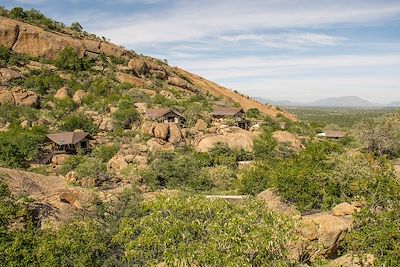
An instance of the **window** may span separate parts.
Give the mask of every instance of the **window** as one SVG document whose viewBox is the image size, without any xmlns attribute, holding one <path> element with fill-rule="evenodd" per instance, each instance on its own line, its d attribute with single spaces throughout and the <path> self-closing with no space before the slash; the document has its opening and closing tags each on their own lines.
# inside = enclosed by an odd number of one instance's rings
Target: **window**
<svg viewBox="0 0 400 267">
<path fill-rule="evenodd" d="M 83 142 L 82 141 L 80 145 L 82 149 L 86 149 L 87 147 L 87 143 L 88 142 L 84 141 Z"/>
</svg>

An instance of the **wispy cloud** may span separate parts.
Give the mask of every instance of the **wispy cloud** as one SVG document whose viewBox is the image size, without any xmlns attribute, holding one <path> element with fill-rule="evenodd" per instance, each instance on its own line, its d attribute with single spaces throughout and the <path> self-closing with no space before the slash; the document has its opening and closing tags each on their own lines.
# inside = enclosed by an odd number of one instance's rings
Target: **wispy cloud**
<svg viewBox="0 0 400 267">
<path fill-rule="evenodd" d="M 116 19 L 108 24 L 94 29 L 102 35 L 110 36 L 112 40 L 124 44 L 147 44 L 172 42 L 209 37 L 214 37 L 229 33 L 261 30 L 290 28 L 294 29 L 313 28 L 347 23 L 354 24 L 373 23 L 395 19 L 400 13 L 400 2 L 354 1 L 350 2 L 341 0 L 337 1 L 298 1 L 296 5 L 291 1 L 284 0 L 278 1 L 263 1 L 259 0 L 248 2 L 236 0 L 222 0 L 218 1 L 202 0 L 198 1 L 178 2 L 154 13 L 143 13 Z"/>
</svg>

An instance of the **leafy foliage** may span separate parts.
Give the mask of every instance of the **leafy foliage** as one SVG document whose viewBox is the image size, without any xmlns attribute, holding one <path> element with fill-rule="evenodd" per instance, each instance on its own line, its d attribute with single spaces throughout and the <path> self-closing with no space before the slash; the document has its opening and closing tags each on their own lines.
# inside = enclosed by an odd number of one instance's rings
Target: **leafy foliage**
<svg viewBox="0 0 400 267">
<path fill-rule="evenodd" d="M 124 260 L 130 265 L 147 266 L 163 262 L 168 265 L 225 266 L 252 266 L 267 265 L 276 266 L 285 265 L 289 263 L 285 249 L 285 245 L 291 235 L 292 223 L 272 213 L 261 204 L 254 201 L 241 205 L 233 205 L 223 201 L 210 201 L 200 197 L 181 196 L 183 197 L 161 198 L 156 201 L 142 202 L 141 209 L 146 212 L 138 218 L 127 218 L 122 222 L 119 232 L 114 239 L 118 244 L 123 244 L 125 252 Z"/>
<path fill-rule="evenodd" d="M 88 70 L 90 69 L 92 65 L 90 61 L 86 58 L 80 58 L 73 48 L 67 47 L 69 48 L 66 48 L 58 54 L 57 58 L 55 59 L 54 64 L 58 67 L 65 70 L 78 71 L 83 71 Z"/>
<path fill-rule="evenodd" d="M 45 95 L 49 93 L 49 92 L 53 92 L 63 86 L 64 82 L 63 79 L 56 74 L 52 73 L 48 71 L 32 71 L 30 75 L 25 79 L 23 80 L 22 85 L 26 88 L 34 91 L 42 95 Z"/>
<path fill-rule="evenodd" d="M 97 126 L 95 126 L 91 118 L 88 117 L 83 114 L 79 113 L 75 113 L 77 114 L 72 114 L 67 116 L 61 121 L 59 126 L 61 130 L 68 131 L 73 131 L 77 129 L 79 129 L 92 134 L 97 132 L 98 130 Z"/>
<path fill-rule="evenodd" d="M 27 161 L 30 161 L 35 159 L 39 152 L 39 146 L 44 140 L 46 131 L 42 128 L 38 127 L 34 127 L 30 130 L 18 128 L 14 128 L 8 131 L 0 133 L 0 166 L 7 167 L 23 167 Z"/>
</svg>

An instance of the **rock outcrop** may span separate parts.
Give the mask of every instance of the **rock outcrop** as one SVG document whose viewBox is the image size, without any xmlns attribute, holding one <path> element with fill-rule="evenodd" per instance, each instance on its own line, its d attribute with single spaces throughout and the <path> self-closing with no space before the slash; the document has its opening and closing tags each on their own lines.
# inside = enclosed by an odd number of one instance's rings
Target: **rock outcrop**
<svg viewBox="0 0 400 267">
<path fill-rule="evenodd" d="M 198 119 L 196 122 L 196 123 L 194 128 L 199 131 L 204 131 L 206 130 L 208 126 L 206 122 L 202 119 Z"/>
<path fill-rule="evenodd" d="M 252 108 L 256 108 L 265 114 L 274 117 L 281 115 L 291 120 L 296 121 L 297 119 L 294 115 L 270 105 L 263 105 L 250 98 L 206 80 L 198 76 L 180 69 L 171 67 L 159 61 L 146 57 L 139 56 L 132 52 L 120 47 L 101 40 L 95 39 L 76 37 L 63 33 L 47 31 L 40 27 L 31 25 L 23 22 L 3 17 L 0 17 L 0 44 L 10 49 L 14 52 L 41 58 L 54 59 L 63 50 L 68 47 L 72 48 L 81 56 L 89 55 L 94 56 L 102 54 L 126 59 L 130 61 L 127 67 L 119 68 L 117 79 L 121 82 L 127 82 L 132 84 L 136 87 L 152 86 L 151 81 L 148 85 L 143 78 L 149 74 L 155 77 L 166 81 L 171 85 L 192 92 L 202 91 L 202 93 L 209 93 L 215 96 L 222 98 L 224 102 L 231 103 L 238 103 L 246 110 Z"/>
<path fill-rule="evenodd" d="M 360 255 L 356 255 L 348 254 L 349 255 L 344 255 L 340 257 L 335 259 L 329 263 L 323 266 L 328 267 L 370 267 L 374 266 L 375 257 L 371 254 Z"/>
<path fill-rule="evenodd" d="M 63 88 L 58 89 L 54 96 L 57 99 L 61 100 L 66 99 L 70 97 L 69 92 L 67 87 L 61 87 Z"/>
<path fill-rule="evenodd" d="M 254 133 L 247 131 L 237 127 L 229 127 L 220 133 L 216 134 L 211 134 L 200 136 L 199 140 L 195 140 L 195 149 L 201 152 L 206 152 L 213 148 L 217 143 L 222 143 L 228 145 L 232 149 L 242 149 L 249 152 L 253 151 L 253 141 L 258 137 Z"/>
<path fill-rule="evenodd" d="M 265 203 L 268 208 L 281 214 L 283 214 L 297 218 L 300 218 L 301 216 L 300 212 L 291 204 L 284 202 L 281 197 L 277 194 L 271 189 L 267 189 L 257 195 L 257 198 L 261 200 Z"/>
<path fill-rule="evenodd" d="M 35 92 L 31 91 L 27 91 L 19 87 L 9 90 L 5 88 L 0 87 L 0 105 L 3 104 L 9 104 L 19 106 L 38 107 L 39 105 L 39 98 L 37 94 Z"/>
<path fill-rule="evenodd" d="M 155 137 L 166 141 L 168 137 L 169 133 L 169 124 L 165 123 L 159 123 L 155 125 L 154 130 L 154 135 Z"/>
<path fill-rule="evenodd" d="M 118 72 L 116 76 L 116 78 L 119 82 L 124 83 L 129 83 L 136 87 L 143 87 L 145 84 L 143 80 L 133 75 L 121 72 Z"/>
<path fill-rule="evenodd" d="M 1 68 L 0 71 L 0 85 L 3 84 L 7 83 L 8 81 L 22 77 L 22 75 L 17 71 L 10 69 L 5 68 Z"/>
<path fill-rule="evenodd" d="M 81 105 L 83 100 L 87 95 L 87 93 L 85 91 L 81 90 L 77 90 L 74 94 L 72 98 L 75 103 L 80 105 L 80 103 Z"/>
<path fill-rule="evenodd" d="M 129 59 L 135 55 L 133 53 L 125 49 L 103 41 L 90 39 L 84 39 L 76 38 L 66 34 L 49 32 L 37 26 L 35 26 L 19 21 L 3 17 L 0 17 L 0 44 L 8 48 L 17 53 L 26 54 L 36 57 L 43 57 L 49 59 L 53 59 L 57 56 L 59 52 L 68 47 L 72 48 L 81 56 L 88 54 L 96 54 L 100 55 L 102 53 L 106 55 Z"/>
<path fill-rule="evenodd" d="M 280 143 L 289 143 L 292 148 L 298 151 L 299 150 L 300 150 L 304 147 L 298 137 L 292 133 L 285 131 L 274 131 L 272 135 L 275 140 Z"/>
</svg>

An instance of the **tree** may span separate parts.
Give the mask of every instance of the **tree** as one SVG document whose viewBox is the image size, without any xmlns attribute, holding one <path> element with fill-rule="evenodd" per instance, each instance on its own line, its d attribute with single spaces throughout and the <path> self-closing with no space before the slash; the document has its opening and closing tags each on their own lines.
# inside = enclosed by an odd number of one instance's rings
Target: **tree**
<svg viewBox="0 0 400 267">
<path fill-rule="evenodd" d="M 26 13 L 22 7 L 16 7 L 12 9 L 9 14 L 11 18 L 16 19 L 23 19 L 27 18 L 27 14 Z"/>
<path fill-rule="evenodd" d="M 378 121 L 370 120 L 366 120 L 359 125 L 360 138 L 363 143 L 368 150 L 378 155 L 388 155 L 394 157 L 400 155 L 400 127 L 399 123 L 400 119 L 400 113 L 387 117 L 383 120 Z"/>
<path fill-rule="evenodd" d="M 70 27 L 71 29 L 76 31 L 78 32 L 82 32 L 83 28 L 79 22 L 73 22 Z"/>
<path fill-rule="evenodd" d="M 90 61 L 84 58 L 79 58 L 78 54 L 77 53 L 73 48 L 69 47 L 68 47 L 59 53 L 54 63 L 58 67 L 62 69 L 76 71 L 80 71 L 89 70 L 91 67 Z"/>
</svg>

